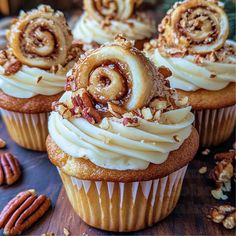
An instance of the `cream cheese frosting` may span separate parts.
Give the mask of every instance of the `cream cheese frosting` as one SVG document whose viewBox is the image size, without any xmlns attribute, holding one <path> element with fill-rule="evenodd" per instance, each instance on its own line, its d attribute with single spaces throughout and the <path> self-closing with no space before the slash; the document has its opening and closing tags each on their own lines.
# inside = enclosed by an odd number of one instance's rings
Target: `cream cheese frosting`
<svg viewBox="0 0 236 236">
<path fill-rule="evenodd" d="M 100 44 L 103 44 L 107 42 L 112 42 L 115 36 L 119 34 L 123 34 L 127 39 L 134 40 L 140 40 L 150 38 L 156 31 L 154 23 L 146 18 L 145 20 L 142 15 L 140 20 L 137 18 L 131 18 L 124 21 L 112 20 L 109 21 L 109 26 L 102 26 L 102 23 L 93 19 L 85 12 L 77 22 L 73 31 L 74 38 L 81 40 L 86 43 L 96 42 Z"/>
<path fill-rule="evenodd" d="M 19 98 L 30 98 L 34 96 L 39 94 L 48 96 L 56 94 L 63 91 L 65 82 L 65 75 L 61 74 L 56 74 L 48 72 L 42 69 L 30 67 L 25 65 L 23 65 L 19 71 L 9 76 L 4 75 L 4 71 L 5 71 L 4 67 L 0 66 L 0 89 L 8 95 Z"/>
<path fill-rule="evenodd" d="M 133 169 L 146 169 L 150 163 L 161 164 L 167 159 L 170 152 L 179 148 L 187 137 L 191 134 L 192 124 L 194 117 L 190 111 L 192 107 L 187 107 L 173 110 L 163 113 L 161 118 L 162 122 L 152 122 L 139 118 L 139 126 L 135 127 L 127 127 L 122 124 L 121 119 L 114 117 L 104 117 L 100 124 L 92 124 L 83 118 L 79 117 L 69 119 L 65 119 L 57 112 L 52 112 L 49 121 L 49 133 L 56 144 L 66 153 L 75 158 L 83 158 L 88 159 L 95 164 L 101 167 L 120 170 Z M 71 98 L 71 92 L 66 92 L 59 101 L 62 102 L 68 102 Z M 105 129 L 103 123 L 108 124 Z M 177 134 L 178 140 L 174 138 Z"/>
<path fill-rule="evenodd" d="M 215 91 L 220 90 L 224 88 L 231 82 L 236 82 L 236 65 L 236 55 L 230 55 L 226 56 L 225 60 L 221 62 L 213 62 L 205 59 L 199 64 L 195 63 L 194 56 L 190 55 L 181 58 L 179 57 L 164 57 L 160 52 L 158 48 L 153 49 L 155 50 L 150 50 L 146 51 L 147 55 L 152 59 L 157 66 L 165 66 L 172 71 L 172 75 L 169 79 L 171 87 L 179 89 L 186 91 L 195 91 L 199 89 L 203 89 Z M 236 49 L 236 43 L 227 39 L 226 44 L 232 45 Z"/>
</svg>

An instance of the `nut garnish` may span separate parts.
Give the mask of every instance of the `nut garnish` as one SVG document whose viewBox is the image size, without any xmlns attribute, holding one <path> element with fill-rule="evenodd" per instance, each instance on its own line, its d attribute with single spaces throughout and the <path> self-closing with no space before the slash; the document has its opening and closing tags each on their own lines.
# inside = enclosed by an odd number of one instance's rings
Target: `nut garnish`
<svg viewBox="0 0 236 236">
<path fill-rule="evenodd" d="M 42 236 L 54 236 L 56 235 L 52 232 L 48 232 L 41 235 Z"/>
<path fill-rule="evenodd" d="M 6 142 L 2 139 L 0 137 L 0 149 L 5 147 L 6 146 Z"/>
<path fill-rule="evenodd" d="M 98 123 L 100 122 L 102 118 L 98 111 L 94 108 L 93 103 L 88 93 L 85 89 L 80 89 L 74 93 L 73 92 L 72 101 L 74 108 L 80 108 L 82 109 L 81 113 L 82 117 L 92 124 Z"/>
<path fill-rule="evenodd" d="M 216 165 L 212 171 L 211 170 L 210 176 L 213 180 L 215 184 L 216 188 L 216 189 L 211 191 L 212 195 L 217 199 L 221 199 L 226 200 L 228 197 L 222 192 L 230 192 L 231 188 L 231 179 L 234 175 L 233 170 L 233 162 L 235 155 L 235 151 L 231 152 L 227 152 L 219 153 L 215 155 L 215 159 L 217 160 Z"/>
<path fill-rule="evenodd" d="M 143 108 L 141 111 L 142 115 L 145 120 L 152 120 L 153 119 L 153 115 L 150 108 Z"/>
<path fill-rule="evenodd" d="M 5 70 L 4 74 L 7 76 L 9 76 L 16 73 L 17 72 L 21 69 L 22 63 L 20 61 L 16 60 L 12 61 L 12 62 L 10 61 L 5 64 Z"/>
<path fill-rule="evenodd" d="M 71 235 L 70 231 L 66 228 L 64 227 L 63 231 L 65 236 L 70 236 Z"/>
<path fill-rule="evenodd" d="M 1 185 L 5 184 L 10 185 L 14 183 L 19 179 L 21 175 L 21 171 L 20 166 L 18 161 L 12 154 L 8 153 L 4 153 L 0 154 L 0 185 Z"/>
<path fill-rule="evenodd" d="M 225 228 L 228 229 L 233 229 L 236 225 L 236 208 L 230 205 L 220 205 L 222 206 L 214 207 L 211 209 L 209 214 L 208 217 L 209 218 L 214 222 L 217 223 L 222 223 Z"/>
<path fill-rule="evenodd" d="M 207 171 L 207 167 L 205 166 L 203 166 L 197 171 L 201 174 L 205 174 Z"/>
<path fill-rule="evenodd" d="M 209 155 L 210 151 L 209 149 L 206 149 L 202 151 L 202 155 Z"/>
<path fill-rule="evenodd" d="M 135 127 L 139 126 L 138 118 L 134 117 L 132 118 L 124 117 L 122 120 L 123 125 L 127 127 Z"/>
<path fill-rule="evenodd" d="M 51 205 L 51 200 L 44 195 L 37 196 L 35 190 L 29 190 L 20 193 L 15 197 L 5 206 L 0 215 L 0 228 L 4 228 L 4 235 L 15 235 L 20 234 L 27 229 L 32 225 L 37 222 L 38 219 L 44 215 Z"/>
</svg>

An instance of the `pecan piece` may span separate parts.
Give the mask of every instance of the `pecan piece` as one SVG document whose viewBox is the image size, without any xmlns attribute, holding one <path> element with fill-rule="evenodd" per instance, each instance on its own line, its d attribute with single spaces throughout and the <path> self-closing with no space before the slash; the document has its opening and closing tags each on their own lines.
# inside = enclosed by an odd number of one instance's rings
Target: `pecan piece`
<svg viewBox="0 0 236 236">
<path fill-rule="evenodd" d="M 0 137 L 0 149 L 5 147 L 6 146 L 6 142 L 2 139 Z"/>
<path fill-rule="evenodd" d="M 124 117 L 123 119 L 122 117 L 122 122 L 124 126 L 129 127 L 135 127 L 139 126 L 139 123 L 138 118 L 134 117 L 135 118 Z"/>
<path fill-rule="evenodd" d="M 21 175 L 21 171 L 20 166 L 18 161 L 12 154 L 8 153 L 3 153 L 1 154 L 0 155 L 0 185 L 1 185 L 5 184 L 10 185 L 17 181 Z"/>
<path fill-rule="evenodd" d="M 92 124 L 99 123 L 102 119 L 102 118 L 99 112 L 94 108 L 92 100 L 89 95 L 87 91 L 84 89 L 80 89 L 73 94 L 72 98 L 72 102 L 74 106 L 74 110 L 75 109 L 78 107 L 82 108 L 82 117 Z"/>
<path fill-rule="evenodd" d="M 22 63 L 20 61 L 16 60 L 15 60 L 12 62 L 6 63 L 5 72 L 3 73 L 7 76 L 11 76 L 10 75 L 14 74 L 19 71 L 22 65 Z"/>
<path fill-rule="evenodd" d="M 236 208 L 230 205 L 222 205 L 220 206 L 211 208 L 210 212 L 208 216 L 213 222 L 218 223 L 222 223 L 223 225 L 226 229 L 233 229 L 236 225 Z"/>
<path fill-rule="evenodd" d="M 35 223 L 36 223 L 39 218 L 43 216 L 45 212 L 49 209 L 51 203 L 50 199 L 43 195 L 37 196 L 35 190 L 29 190 L 20 193 L 10 201 L 8 203 L 2 211 L 0 215 L 0 229 L 3 228 L 5 235 L 14 235 L 21 234 L 25 230 Z"/>
</svg>

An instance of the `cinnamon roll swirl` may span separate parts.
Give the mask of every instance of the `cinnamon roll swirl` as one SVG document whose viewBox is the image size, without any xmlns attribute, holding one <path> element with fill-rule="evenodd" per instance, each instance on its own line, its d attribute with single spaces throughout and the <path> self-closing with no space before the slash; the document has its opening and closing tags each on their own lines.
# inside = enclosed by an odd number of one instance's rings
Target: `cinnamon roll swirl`
<svg viewBox="0 0 236 236">
<path fill-rule="evenodd" d="M 85 88 L 89 93 L 93 100 L 101 104 L 106 104 L 110 102 L 123 106 L 126 110 L 134 110 L 147 105 L 154 96 L 160 96 L 163 90 L 163 82 L 159 79 L 164 77 L 162 74 L 156 71 L 156 68 L 153 63 L 146 58 L 140 51 L 133 47 L 132 43 L 123 39 L 117 39 L 114 43 L 101 47 L 95 50 L 90 54 L 87 55 L 73 70 L 72 77 L 75 82 L 75 90 Z"/>
<path fill-rule="evenodd" d="M 59 11 L 55 12 L 50 6 L 40 5 L 37 10 L 33 10 L 27 13 L 22 12 L 19 18 L 11 27 L 7 34 L 7 36 L 9 43 L 9 47 L 12 49 L 13 53 L 18 60 L 24 64 L 34 67 L 48 69 L 55 65 L 62 64 L 65 62 L 67 55 L 72 43 L 72 35 L 69 29 L 63 14 Z"/>
<path fill-rule="evenodd" d="M 125 20 L 129 18 L 134 12 L 134 10 L 137 6 L 141 4 L 142 0 L 92 0 L 88 0 L 84 1 L 84 7 L 85 9 L 92 18 L 98 21 L 100 21 L 106 18 L 114 19 L 119 20 Z"/>
<path fill-rule="evenodd" d="M 223 9 L 216 2 L 208 0 L 188 0 L 183 2 L 175 4 L 173 8 L 169 11 L 159 27 L 160 34 L 161 34 L 160 38 L 164 40 L 166 44 L 170 47 L 178 47 L 183 49 L 187 48 L 189 52 L 193 53 L 204 54 L 208 53 L 214 50 L 221 48 L 224 44 L 228 36 L 229 30 L 229 26 L 227 16 Z"/>
</svg>

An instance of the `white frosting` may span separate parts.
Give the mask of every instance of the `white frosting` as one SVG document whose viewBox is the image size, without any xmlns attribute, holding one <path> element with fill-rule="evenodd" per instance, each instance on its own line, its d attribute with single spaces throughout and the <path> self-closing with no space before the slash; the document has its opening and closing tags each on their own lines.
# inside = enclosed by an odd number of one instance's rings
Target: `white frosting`
<svg viewBox="0 0 236 236">
<path fill-rule="evenodd" d="M 224 89 L 230 82 L 236 82 L 236 56 L 230 56 L 230 58 L 226 58 L 224 63 L 214 62 L 204 60 L 202 64 L 195 64 L 193 56 L 186 56 L 182 58 L 168 57 L 163 57 L 160 53 L 158 49 L 154 49 L 154 52 L 147 51 L 148 56 L 151 57 L 154 62 L 157 66 L 164 66 L 170 69 L 173 75 L 169 79 L 171 87 L 179 89 L 186 91 L 195 91 L 199 89 L 214 90 L 212 91 Z M 226 42 L 232 44 L 236 44 L 231 41 Z M 212 75 L 216 75 L 216 77 L 211 78 Z M 229 61 L 232 63 L 227 63 Z"/>
<path fill-rule="evenodd" d="M 59 75 L 52 73 L 46 71 L 38 68 L 34 68 L 24 65 L 23 65 L 20 70 L 16 73 L 9 76 L 4 75 L 4 68 L 0 65 L 0 89 L 5 93 L 11 96 L 19 98 L 30 98 L 34 96 L 39 94 L 44 95 L 54 95 L 62 91 L 63 91 L 65 82 L 65 75 Z M 42 76 L 42 79 L 37 83 L 39 76 Z"/>
<path fill-rule="evenodd" d="M 190 111 L 191 107 L 184 108 L 167 112 L 162 115 L 163 120 L 168 120 L 168 124 L 147 121 L 143 119 L 139 118 L 139 127 L 124 127 L 120 119 L 112 117 L 110 118 L 105 118 L 109 124 L 109 128 L 105 130 L 98 125 L 93 125 L 82 118 L 75 118 L 70 120 L 64 119 L 58 112 L 52 112 L 49 121 L 49 133 L 56 144 L 66 153 L 75 158 L 86 158 L 98 166 L 110 169 L 124 170 L 129 169 L 146 169 L 150 163 L 159 164 L 163 163 L 167 159 L 170 152 L 177 149 L 181 146 L 185 139 L 189 137 L 192 129 L 192 124 L 194 117 Z M 71 92 L 66 92 L 60 100 L 64 102 L 71 97 Z M 177 142 L 174 138 L 175 134 L 179 136 L 181 142 Z"/>
<path fill-rule="evenodd" d="M 155 32 L 155 25 L 150 21 L 144 22 L 146 21 L 140 21 L 136 18 L 132 18 L 125 21 L 121 21 L 111 20 L 109 26 L 104 27 L 103 28 L 99 22 L 88 17 L 88 16 L 85 12 L 78 21 L 75 26 L 73 33 L 75 39 L 79 39 L 86 43 L 96 42 L 100 44 L 103 44 L 107 42 L 112 42 L 115 36 L 119 34 L 123 34 L 127 39 L 134 40 L 141 40 L 146 38 L 150 38 Z"/>
</svg>

